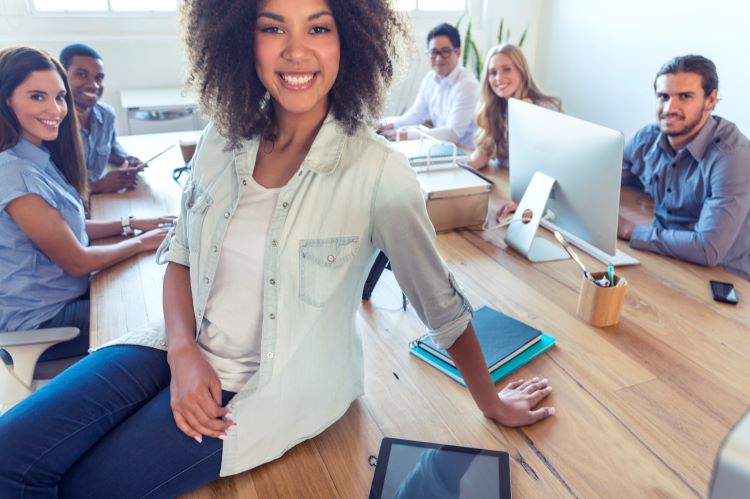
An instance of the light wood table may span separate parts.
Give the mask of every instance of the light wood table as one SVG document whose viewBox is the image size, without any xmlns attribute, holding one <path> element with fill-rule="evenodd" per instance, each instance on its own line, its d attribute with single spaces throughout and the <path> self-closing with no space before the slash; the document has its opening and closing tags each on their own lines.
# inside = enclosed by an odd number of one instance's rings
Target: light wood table
<svg viewBox="0 0 750 499">
<path fill-rule="evenodd" d="M 90 337 L 92 346 L 100 345 L 111 339 L 155 321 L 163 320 L 161 297 L 162 282 L 165 266 L 156 265 L 153 251 L 136 256 L 96 274 L 92 280 L 90 292 Z M 179 214 L 182 186 L 171 177 L 173 169 L 184 165 L 178 140 L 198 139 L 199 132 L 176 132 L 170 133 L 124 136 L 119 138 L 119 142 L 128 153 L 146 161 L 173 143 L 173 148 L 152 161 L 139 175 L 139 182 L 135 190 L 120 193 L 91 195 L 90 210 L 93 219 L 119 219 L 123 216 L 150 217 Z M 179 180 L 184 184 L 188 174 L 183 173 Z M 112 238 L 101 241 L 105 243 L 119 240 L 119 238 Z"/>
<path fill-rule="evenodd" d="M 389 436 L 508 451 L 511 456 L 513 496 L 523 498 L 570 497 L 592 498 L 647 497 L 700 497 L 706 494 L 716 451 L 726 433 L 750 404 L 750 283 L 715 268 L 706 268 L 635 250 L 620 242 L 620 247 L 638 257 L 643 264 L 616 270 L 630 281 L 620 324 L 599 330 L 582 322 L 574 315 L 581 273 L 571 260 L 533 264 L 504 247 L 502 231 L 480 232 L 466 230 L 438 234 L 438 247 L 475 307 L 487 304 L 557 337 L 557 346 L 518 372 L 516 377 L 546 376 L 555 390 L 545 403 L 557 407 L 557 415 L 525 429 L 506 429 L 486 419 L 478 412 L 466 390 L 408 353 L 407 343 L 424 330 L 412 309 L 402 311 L 400 291 L 390 272 L 385 272 L 370 301 L 363 304 L 356 318 L 364 341 L 366 394 L 352 404 L 345 416 L 320 435 L 293 448 L 279 459 L 249 472 L 218 481 L 188 495 L 192 498 L 319 497 L 366 498 L 373 473 L 367 457 L 377 454 L 381 437 Z M 144 323 L 160 313 L 161 275 L 151 256 L 140 257 L 98 274 L 92 283 L 92 337 L 101 341 Z M 91 204 L 96 215 L 120 202 L 136 215 L 147 209 L 176 212 L 177 191 L 163 185 L 156 163 L 133 194 L 104 197 Z M 708 279 L 733 281 L 741 298 L 738 307 L 712 301 Z M 648 220 L 652 206 L 640 196 L 625 190 L 622 198 L 630 214 Z M 491 201 L 493 211 L 508 197 L 507 172 L 491 171 L 496 180 Z M 582 253 L 586 266 L 596 271 L 604 267 Z"/>
</svg>

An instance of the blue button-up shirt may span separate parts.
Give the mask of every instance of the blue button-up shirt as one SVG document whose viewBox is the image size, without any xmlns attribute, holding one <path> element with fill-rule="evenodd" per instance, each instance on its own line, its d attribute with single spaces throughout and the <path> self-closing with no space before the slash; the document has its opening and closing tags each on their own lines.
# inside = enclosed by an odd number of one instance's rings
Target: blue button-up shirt
<svg viewBox="0 0 750 499">
<path fill-rule="evenodd" d="M 89 181 L 95 181 L 100 179 L 111 155 L 121 158 L 125 158 L 127 154 L 118 142 L 116 138 L 115 124 L 116 116 L 114 111 L 109 105 L 99 102 L 92 108 L 89 130 L 81 127 L 80 132 L 88 174 Z"/>
<path fill-rule="evenodd" d="M 734 124 L 720 117 L 712 116 L 693 140 L 682 150 L 675 152 L 656 124 L 642 128 L 625 146 L 623 166 L 623 184 L 643 191 L 653 199 L 655 207 L 653 225 L 637 225 L 630 241 L 630 247 L 651 251 L 703 265 L 712 266 L 716 265 L 743 278 L 750 278 L 750 142 Z"/>
<path fill-rule="evenodd" d="M 55 316 L 66 304 L 85 293 L 88 287 L 88 276 L 75 277 L 68 274 L 60 267 L 47 257 L 19 227 L 4 209 L 12 201 L 19 197 L 31 194 L 37 195 L 58 211 L 81 244 L 88 245 L 83 204 L 76 190 L 66 180 L 51 160 L 47 149 L 37 147 L 22 138 L 15 146 L 0 153 L 0 171 L 3 177 L 0 186 L 0 278 L 0 332 L 35 329 L 43 322 Z"/>
</svg>

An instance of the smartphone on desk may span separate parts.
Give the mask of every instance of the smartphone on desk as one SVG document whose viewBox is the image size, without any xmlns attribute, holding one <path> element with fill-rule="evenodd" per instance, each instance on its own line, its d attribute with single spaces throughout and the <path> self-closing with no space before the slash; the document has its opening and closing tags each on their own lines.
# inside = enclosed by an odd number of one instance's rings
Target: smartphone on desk
<svg viewBox="0 0 750 499">
<path fill-rule="evenodd" d="M 710 280 L 710 284 L 713 297 L 713 300 L 733 304 L 738 304 L 738 298 L 733 284 L 725 282 Z"/>
</svg>

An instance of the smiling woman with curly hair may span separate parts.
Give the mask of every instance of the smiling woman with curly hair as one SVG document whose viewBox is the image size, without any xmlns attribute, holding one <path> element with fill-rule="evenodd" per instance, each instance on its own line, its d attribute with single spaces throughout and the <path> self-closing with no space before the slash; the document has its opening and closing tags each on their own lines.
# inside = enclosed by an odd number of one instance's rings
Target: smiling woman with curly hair
<svg viewBox="0 0 750 499">
<path fill-rule="evenodd" d="M 268 0 L 263 2 L 187 0 L 183 12 L 191 65 L 190 82 L 199 90 L 203 107 L 214 119 L 200 138 L 176 227 L 159 251 L 168 262 L 164 280 L 164 326 L 130 334 L 98 350 L 14 408 L 0 420 L 0 445 L 4 454 L 0 472 L 0 497 L 16 497 L 24 490 L 56 492 L 67 497 L 173 497 L 222 476 L 235 474 L 277 458 L 295 445 L 320 433 L 342 416 L 364 389 L 362 341 L 355 320 L 366 275 L 379 249 L 387 252 L 399 283 L 436 344 L 447 349 L 460 370 L 478 407 L 485 415 L 505 425 L 526 425 L 553 414 L 553 408 L 532 408 L 551 392 L 546 380 L 515 381 L 496 393 L 471 325 L 472 309 L 435 248 L 435 236 L 415 174 L 404 157 L 366 125 L 379 106 L 392 73 L 392 53 L 404 30 L 388 0 Z M 33 432 L 47 445 L 26 446 L 23 439 Z M 76 410 L 59 412 L 52 402 L 60 397 Z"/>
<path fill-rule="evenodd" d="M 184 2 L 181 13 L 184 27 L 183 41 L 189 60 L 188 85 L 198 92 L 202 109 L 212 118 L 218 130 L 232 142 L 262 136 L 268 138 L 275 136 L 274 107 L 269 105 L 268 93 L 256 72 L 254 57 L 255 41 L 252 32 L 258 9 L 264 3 L 232 0 L 193 0 Z M 385 91 L 392 80 L 397 43 L 406 41 L 406 27 L 386 1 L 346 0 L 334 0 L 327 3 L 333 14 L 341 43 L 340 67 L 338 77 L 330 90 L 331 114 L 349 133 L 379 114 Z"/>
</svg>

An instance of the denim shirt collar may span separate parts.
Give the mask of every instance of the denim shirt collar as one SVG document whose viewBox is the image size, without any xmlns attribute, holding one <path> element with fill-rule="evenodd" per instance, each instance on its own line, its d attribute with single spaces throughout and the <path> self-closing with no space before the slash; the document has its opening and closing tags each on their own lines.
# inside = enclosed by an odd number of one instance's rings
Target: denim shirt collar
<svg viewBox="0 0 750 499">
<path fill-rule="evenodd" d="M 314 140 L 309 152 L 300 166 L 300 171 L 309 170 L 316 173 L 325 174 L 333 173 L 340 165 L 343 148 L 347 135 L 344 129 L 332 115 L 328 114 Z M 252 172 L 244 172 L 244 164 L 254 165 L 259 143 L 258 138 L 243 143 L 235 153 L 235 158 L 244 155 L 249 155 L 250 162 L 241 161 L 237 162 L 238 173 L 242 176 L 244 174 L 252 174 Z"/>
<path fill-rule="evenodd" d="M 50 161 L 50 154 L 45 146 L 38 147 L 22 137 L 20 137 L 18 142 L 12 149 L 14 153 L 18 155 L 18 156 L 31 162 L 38 167 L 44 169 L 46 168 Z"/>
<path fill-rule="evenodd" d="M 95 119 L 97 123 L 102 124 L 103 122 L 103 118 L 100 108 L 99 110 L 99 105 L 97 102 L 92 108 L 91 114 L 94 119 Z"/>
</svg>

